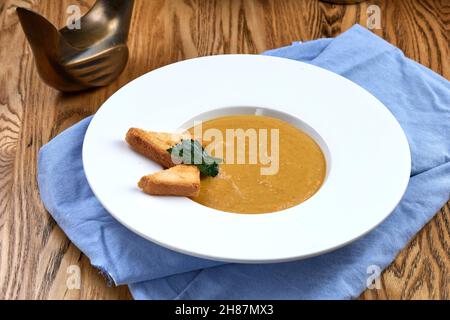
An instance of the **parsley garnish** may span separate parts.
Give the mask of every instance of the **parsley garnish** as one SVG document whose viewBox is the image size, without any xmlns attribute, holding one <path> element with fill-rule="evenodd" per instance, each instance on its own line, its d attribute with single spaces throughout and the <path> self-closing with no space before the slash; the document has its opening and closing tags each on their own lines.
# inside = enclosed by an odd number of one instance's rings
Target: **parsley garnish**
<svg viewBox="0 0 450 320">
<path fill-rule="evenodd" d="M 216 177 L 219 172 L 219 164 L 222 163 L 222 159 L 216 158 L 209 155 L 198 141 L 191 139 L 184 139 L 179 143 L 172 148 L 166 149 L 170 154 L 184 164 L 192 164 L 198 167 L 202 176 L 207 176 Z"/>
</svg>

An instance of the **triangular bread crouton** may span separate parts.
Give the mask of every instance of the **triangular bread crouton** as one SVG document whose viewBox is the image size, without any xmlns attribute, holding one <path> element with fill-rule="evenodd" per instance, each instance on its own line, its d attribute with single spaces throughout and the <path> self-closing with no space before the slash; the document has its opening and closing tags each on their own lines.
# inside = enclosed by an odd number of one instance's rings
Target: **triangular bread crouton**
<svg viewBox="0 0 450 320">
<path fill-rule="evenodd" d="M 200 171 L 196 166 L 188 165 L 178 165 L 169 169 L 145 176 L 141 179 L 138 185 L 145 193 L 152 195 L 164 195 L 194 197 L 198 196 L 200 189 Z"/>
<path fill-rule="evenodd" d="M 176 165 L 172 161 L 171 155 L 167 150 L 177 144 L 183 139 L 189 139 L 191 138 L 190 134 L 180 134 L 166 133 L 147 131 L 136 128 L 132 128 L 127 132 L 126 139 L 128 143 L 134 150 L 148 158 L 160 164 L 165 168 L 170 168 Z"/>
</svg>

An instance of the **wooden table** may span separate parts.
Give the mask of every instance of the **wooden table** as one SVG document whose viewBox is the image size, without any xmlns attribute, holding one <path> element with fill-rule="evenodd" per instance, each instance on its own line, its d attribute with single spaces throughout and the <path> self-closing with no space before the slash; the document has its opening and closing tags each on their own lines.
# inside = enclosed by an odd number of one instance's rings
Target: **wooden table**
<svg viewBox="0 0 450 320">
<path fill-rule="evenodd" d="M 332 5 L 313 0 L 221 0 L 212 1 L 176 0 L 137 0 L 129 41 L 131 56 L 126 70 L 115 83 L 107 87 L 78 94 L 61 94 L 43 84 L 37 74 L 33 58 L 15 14 L 15 6 L 29 7 L 43 14 L 58 26 L 63 26 L 67 18 L 65 14 L 68 5 L 78 3 L 84 13 L 94 0 L 1 0 L 0 5 L 0 299 L 127 299 L 131 297 L 126 287 L 108 287 L 99 272 L 90 266 L 88 259 L 70 242 L 41 204 L 36 181 L 36 161 L 39 148 L 64 129 L 95 112 L 103 102 L 123 85 L 146 72 L 173 62 L 197 56 L 225 53 L 259 53 L 271 48 L 287 45 L 296 40 L 305 40 L 336 36 L 356 23 L 366 26 L 368 5 L 375 4 L 381 8 L 381 29 L 373 31 L 400 48 L 410 57 L 449 79 L 449 35 L 450 5 L 448 1 L 375 0 L 351 6 Z M 450 208 L 448 203 L 401 253 L 390 267 L 382 275 L 382 290 L 367 290 L 361 299 L 448 299 L 450 294 Z M 74 264 L 81 268 L 81 290 L 69 290 L 66 285 L 67 268 Z"/>
</svg>

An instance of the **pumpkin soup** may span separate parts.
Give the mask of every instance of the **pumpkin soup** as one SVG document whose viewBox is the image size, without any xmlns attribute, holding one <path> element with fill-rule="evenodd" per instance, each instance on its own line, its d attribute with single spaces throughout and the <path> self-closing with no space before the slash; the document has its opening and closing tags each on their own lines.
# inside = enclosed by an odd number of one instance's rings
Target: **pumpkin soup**
<svg viewBox="0 0 450 320">
<path fill-rule="evenodd" d="M 214 146 L 208 149 L 213 156 L 223 159 L 219 173 L 216 177 L 203 177 L 199 195 L 190 199 L 200 204 L 216 209 L 228 212 L 253 214 L 275 212 L 295 206 L 306 200 L 315 194 L 324 182 L 326 171 L 326 163 L 324 155 L 318 144 L 308 135 L 291 124 L 276 118 L 254 115 L 238 115 L 221 117 L 201 123 L 203 145 Z M 188 131 L 195 136 L 197 128 L 192 128 Z M 216 139 L 219 135 L 224 139 Z"/>
</svg>

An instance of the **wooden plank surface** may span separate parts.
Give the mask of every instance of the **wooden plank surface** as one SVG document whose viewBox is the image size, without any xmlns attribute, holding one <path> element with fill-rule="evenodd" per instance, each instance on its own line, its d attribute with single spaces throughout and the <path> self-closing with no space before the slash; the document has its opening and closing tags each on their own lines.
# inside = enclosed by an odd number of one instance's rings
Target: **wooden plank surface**
<svg viewBox="0 0 450 320">
<path fill-rule="evenodd" d="M 105 280 L 89 263 L 88 259 L 70 242 L 48 214 L 40 201 L 36 180 L 36 161 L 39 148 L 64 129 L 96 111 L 107 98 L 126 83 L 144 73 L 167 64 L 192 57 L 224 53 L 259 53 L 267 49 L 287 45 L 294 41 L 336 36 L 356 23 L 366 26 L 368 5 L 377 4 L 381 9 L 381 29 L 373 31 L 400 48 L 410 57 L 449 79 L 450 75 L 449 46 L 450 2 L 446 0 L 439 1 L 381 0 L 368 1 L 358 5 L 345 6 L 325 4 L 315 0 L 219 0 L 213 1 L 137 0 L 129 42 L 131 54 L 129 63 L 125 71 L 116 82 L 107 87 L 79 94 L 61 94 L 48 87 L 40 81 L 29 49 L 15 13 L 15 6 L 28 7 L 41 13 L 58 26 L 63 26 L 67 18 L 65 14 L 68 4 L 78 4 L 84 13 L 94 0 L 1 0 L 0 5 L 0 299 L 129 299 L 130 295 L 126 287 L 108 287 Z M 361 299 L 448 299 L 450 291 L 450 208 L 449 202 L 424 229 L 423 229 L 382 275 L 382 290 L 366 290 Z M 66 283 L 68 277 L 67 268 L 72 265 L 79 266 L 81 271 L 81 289 L 68 290 Z"/>
</svg>

